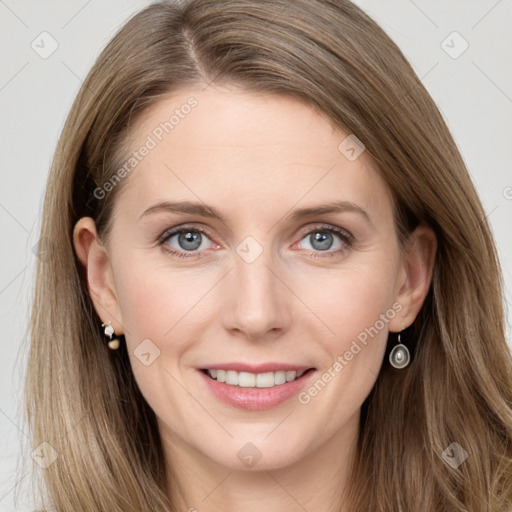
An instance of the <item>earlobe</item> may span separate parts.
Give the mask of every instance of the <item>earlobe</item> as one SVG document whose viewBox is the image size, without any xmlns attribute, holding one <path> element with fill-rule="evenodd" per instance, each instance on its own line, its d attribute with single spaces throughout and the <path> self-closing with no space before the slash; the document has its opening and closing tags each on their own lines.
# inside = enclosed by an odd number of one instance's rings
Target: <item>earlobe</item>
<svg viewBox="0 0 512 512">
<path fill-rule="evenodd" d="M 90 217 L 83 217 L 76 223 L 73 233 L 73 242 L 76 253 L 85 270 L 89 292 L 96 311 L 103 323 L 111 322 L 117 335 L 123 333 L 122 323 L 112 271 L 107 251 L 98 236 L 94 220 Z"/>
<path fill-rule="evenodd" d="M 412 324 L 420 311 L 430 288 L 435 260 L 437 249 L 437 238 L 432 228 L 425 223 L 421 223 L 414 231 L 407 242 L 403 265 L 403 272 L 404 278 L 396 299 L 402 308 L 399 314 L 390 322 L 389 327 L 392 332 L 399 332 Z"/>
</svg>

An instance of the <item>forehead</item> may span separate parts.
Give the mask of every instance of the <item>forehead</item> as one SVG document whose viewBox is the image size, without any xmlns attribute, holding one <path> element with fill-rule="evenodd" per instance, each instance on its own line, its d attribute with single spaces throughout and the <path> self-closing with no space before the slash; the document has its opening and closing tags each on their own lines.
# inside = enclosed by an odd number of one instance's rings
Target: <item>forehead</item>
<svg viewBox="0 0 512 512">
<path fill-rule="evenodd" d="M 281 204 L 289 206 L 297 201 L 332 200 L 357 200 L 364 207 L 390 208 L 389 193 L 372 160 L 354 138 L 332 124 L 329 119 L 299 100 L 290 96 L 247 92 L 236 89 L 209 86 L 205 89 L 180 90 L 166 96 L 145 112 L 132 129 L 126 161 L 133 152 L 145 153 L 143 157 L 138 156 L 123 193 L 142 205 L 153 199 L 165 200 L 168 195 L 182 199 L 216 199 L 219 205 L 240 204 L 248 207 L 275 207 Z"/>
</svg>

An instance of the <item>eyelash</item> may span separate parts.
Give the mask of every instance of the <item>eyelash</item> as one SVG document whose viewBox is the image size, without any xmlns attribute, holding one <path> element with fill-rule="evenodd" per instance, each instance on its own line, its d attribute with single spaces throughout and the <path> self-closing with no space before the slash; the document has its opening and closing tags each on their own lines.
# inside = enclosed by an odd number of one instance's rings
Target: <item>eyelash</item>
<svg viewBox="0 0 512 512">
<path fill-rule="evenodd" d="M 316 258 L 321 257 L 333 257 L 345 251 L 350 248 L 354 240 L 353 236 L 344 229 L 335 227 L 330 225 L 320 225 L 301 233 L 300 241 L 308 235 L 318 232 L 329 233 L 338 235 L 344 245 L 343 248 L 333 251 L 314 251 L 311 257 Z M 165 245 L 167 241 L 175 235 L 190 231 L 202 234 L 211 239 L 210 235 L 204 230 L 198 227 L 185 225 L 175 229 L 165 231 L 157 240 L 158 244 L 163 250 L 172 255 L 181 258 L 194 258 L 201 251 L 195 251 L 181 252 L 170 249 Z"/>
</svg>

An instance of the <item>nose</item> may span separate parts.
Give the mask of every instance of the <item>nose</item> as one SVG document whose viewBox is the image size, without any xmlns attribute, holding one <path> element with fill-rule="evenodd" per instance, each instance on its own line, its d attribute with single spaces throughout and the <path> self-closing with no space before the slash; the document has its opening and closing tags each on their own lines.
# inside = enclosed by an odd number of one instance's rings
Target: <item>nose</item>
<svg viewBox="0 0 512 512">
<path fill-rule="evenodd" d="M 238 257 L 235 260 L 235 268 L 229 273 L 224 304 L 224 327 L 233 334 L 255 341 L 273 339 L 281 335 L 288 330 L 291 323 L 291 293 L 284 283 L 286 279 L 282 271 L 282 267 L 278 267 L 264 251 L 255 261 L 249 263 Z"/>
</svg>

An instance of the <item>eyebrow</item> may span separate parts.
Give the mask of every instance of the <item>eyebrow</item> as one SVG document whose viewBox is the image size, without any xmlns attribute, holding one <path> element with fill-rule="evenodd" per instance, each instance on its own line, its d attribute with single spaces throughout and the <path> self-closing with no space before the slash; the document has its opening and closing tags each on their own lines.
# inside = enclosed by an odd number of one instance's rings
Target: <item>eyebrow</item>
<svg viewBox="0 0 512 512">
<path fill-rule="evenodd" d="M 150 214 L 166 212 L 181 214 L 192 214 L 215 219 L 225 223 L 224 217 L 214 208 L 201 203 L 184 201 L 182 202 L 173 202 L 165 201 L 152 206 L 144 211 L 139 218 L 139 220 Z M 368 213 L 359 206 L 348 201 L 338 201 L 312 207 L 297 209 L 284 216 L 284 218 L 288 218 L 294 221 L 301 220 L 323 214 L 336 213 L 351 212 L 360 214 L 373 227 L 373 223 Z"/>
</svg>

